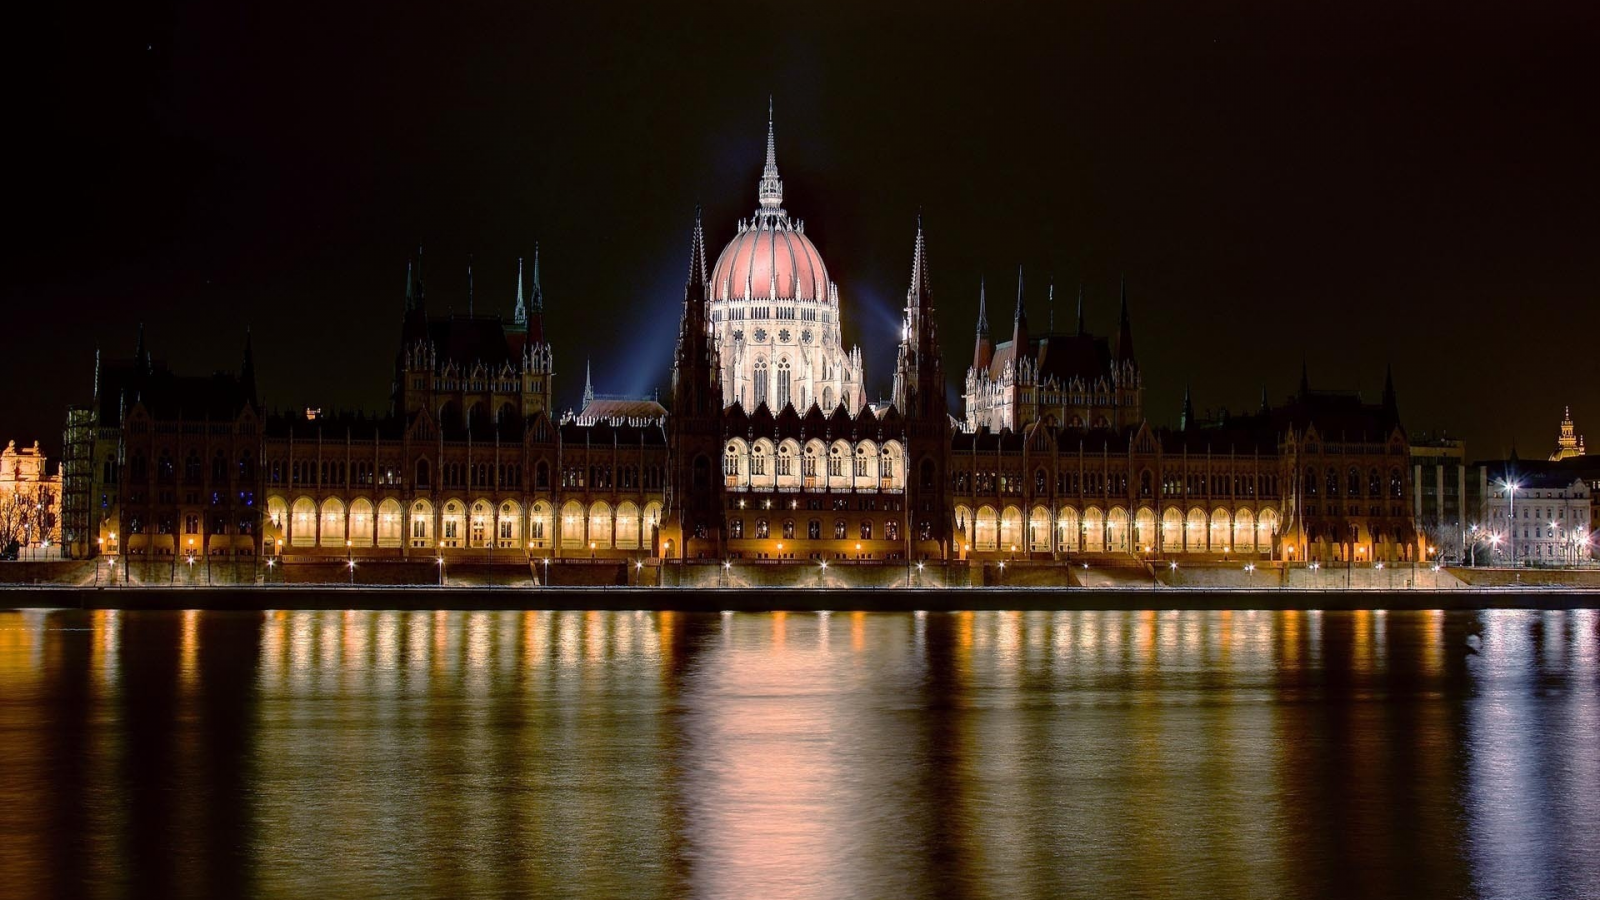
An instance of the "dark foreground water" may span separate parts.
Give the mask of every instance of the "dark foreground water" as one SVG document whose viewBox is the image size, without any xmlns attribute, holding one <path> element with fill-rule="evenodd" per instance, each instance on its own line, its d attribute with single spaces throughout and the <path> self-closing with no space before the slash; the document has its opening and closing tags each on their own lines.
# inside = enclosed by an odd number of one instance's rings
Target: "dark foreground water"
<svg viewBox="0 0 1600 900">
<path fill-rule="evenodd" d="M 1441 897 L 1574 898 L 1600 895 L 1600 614 L 1581 612 L 715 614 L 530 612 L 0 613 L 0 896 L 223 897 L 509 896 L 803 898 L 1026 897 Z"/>
</svg>

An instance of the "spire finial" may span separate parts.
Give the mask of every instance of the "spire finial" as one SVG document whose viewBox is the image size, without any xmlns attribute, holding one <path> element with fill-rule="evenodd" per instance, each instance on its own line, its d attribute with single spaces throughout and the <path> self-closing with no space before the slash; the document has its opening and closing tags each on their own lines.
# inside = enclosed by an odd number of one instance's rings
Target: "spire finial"
<svg viewBox="0 0 1600 900">
<path fill-rule="evenodd" d="M 1047 333 L 1053 333 L 1054 329 L 1053 323 L 1054 309 L 1054 293 L 1053 274 L 1049 282 L 1047 297 Z"/>
<path fill-rule="evenodd" d="M 980 276 L 980 299 L 977 324 L 977 334 L 980 339 L 989 335 L 989 327 L 986 306 L 986 289 L 984 276 Z"/>
<path fill-rule="evenodd" d="M 913 270 L 908 296 L 908 306 L 923 306 L 930 291 L 922 217 L 920 209 L 917 216 L 917 231 L 914 245 Z"/>
<path fill-rule="evenodd" d="M 467 267 L 468 309 L 468 317 L 474 316 L 474 296 L 473 283 L 472 260 L 472 256 L 470 253 Z"/>
<path fill-rule="evenodd" d="M 1077 303 L 1077 334 L 1082 337 L 1085 333 L 1084 302 L 1084 290 L 1081 280 L 1078 286 Z"/>
<path fill-rule="evenodd" d="M 527 322 L 527 310 L 524 298 L 523 281 L 523 258 L 519 256 L 518 260 L 515 302 L 513 312 L 513 321 L 514 325 L 525 327 Z"/>
<path fill-rule="evenodd" d="M 530 305 L 532 313 L 542 313 L 544 306 L 541 282 L 540 265 L 540 245 L 536 240 L 531 282 Z"/>
<path fill-rule="evenodd" d="M 1023 267 L 1020 263 L 1018 267 L 1017 290 L 1017 296 L 1014 317 L 1014 321 L 1022 322 L 1026 322 L 1026 314 L 1024 304 L 1024 282 Z"/>
<path fill-rule="evenodd" d="M 695 208 L 695 219 L 692 238 L 687 287 L 702 286 L 706 284 L 706 255 L 704 241 L 702 219 L 702 208 L 698 203 Z"/>
<path fill-rule="evenodd" d="M 1191 395 L 1190 385 L 1186 381 L 1183 405 L 1180 422 L 1180 431 L 1188 431 L 1194 424 L 1195 418 Z"/>
<path fill-rule="evenodd" d="M 782 185 L 777 169 L 775 149 L 775 136 L 772 99 L 769 94 L 769 118 L 765 162 L 759 185 L 758 196 L 761 212 L 769 211 L 775 215 L 781 215 Z"/>
<path fill-rule="evenodd" d="M 594 392 L 592 384 L 592 380 L 591 361 L 586 357 L 585 372 L 585 386 L 583 396 L 583 404 L 586 408 L 591 405 L 594 399 Z"/>
</svg>

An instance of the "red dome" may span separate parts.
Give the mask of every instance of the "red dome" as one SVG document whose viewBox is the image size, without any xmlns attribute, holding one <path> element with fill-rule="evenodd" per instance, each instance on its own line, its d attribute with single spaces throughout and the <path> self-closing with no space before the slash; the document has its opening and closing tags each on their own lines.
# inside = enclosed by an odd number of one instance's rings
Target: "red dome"
<svg viewBox="0 0 1600 900">
<path fill-rule="evenodd" d="M 791 226 L 787 219 L 759 218 L 728 243 L 716 262 L 711 279 L 712 299 L 719 300 L 775 297 L 786 299 L 825 301 L 828 297 L 828 276 L 818 251 L 805 235 Z"/>
</svg>

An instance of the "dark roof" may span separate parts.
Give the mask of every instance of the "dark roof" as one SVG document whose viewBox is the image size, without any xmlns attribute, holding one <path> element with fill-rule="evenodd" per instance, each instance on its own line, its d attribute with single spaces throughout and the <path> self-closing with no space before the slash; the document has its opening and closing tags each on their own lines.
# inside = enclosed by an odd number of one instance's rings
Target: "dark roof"
<svg viewBox="0 0 1600 900">
<path fill-rule="evenodd" d="M 255 407 L 255 400 L 248 387 L 237 374 L 217 373 L 207 376 L 182 376 L 172 373 L 163 361 L 144 363 L 128 359 L 104 362 L 100 366 L 98 392 L 100 420 L 105 423 L 120 423 L 123 414 L 141 403 L 152 419 L 160 421 L 199 420 L 232 421 L 247 407 Z"/>
</svg>

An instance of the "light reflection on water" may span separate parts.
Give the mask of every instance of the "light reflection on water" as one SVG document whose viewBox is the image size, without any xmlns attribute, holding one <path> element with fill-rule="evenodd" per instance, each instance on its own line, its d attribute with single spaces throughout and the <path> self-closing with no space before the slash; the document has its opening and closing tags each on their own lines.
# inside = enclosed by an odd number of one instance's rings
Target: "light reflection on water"
<svg viewBox="0 0 1600 900">
<path fill-rule="evenodd" d="M 1129 897 L 1571 897 L 1600 895 L 1600 619 L 1595 612 L 1188 612 L 720 614 L 559 612 L 0 613 L 0 894 L 128 896 Z"/>
</svg>

